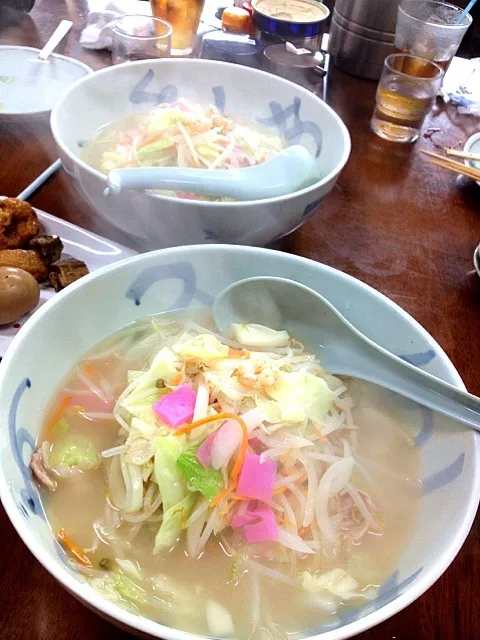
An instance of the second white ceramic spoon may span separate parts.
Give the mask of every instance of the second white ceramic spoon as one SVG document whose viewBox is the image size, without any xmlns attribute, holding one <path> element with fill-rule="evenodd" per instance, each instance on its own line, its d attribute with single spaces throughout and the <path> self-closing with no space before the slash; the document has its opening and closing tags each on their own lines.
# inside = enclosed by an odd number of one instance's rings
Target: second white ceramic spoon
<svg viewBox="0 0 480 640">
<path fill-rule="evenodd" d="M 277 329 L 286 329 L 290 334 L 298 337 L 316 352 L 325 369 L 333 374 L 351 376 L 375 383 L 468 425 L 480 432 L 480 398 L 461 390 L 406 362 L 375 343 L 360 332 L 324 298 L 314 290 L 291 280 L 272 277 L 257 277 L 236 282 L 218 295 L 214 304 L 214 319 L 219 330 L 226 335 L 232 323 L 258 323 Z"/>
</svg>

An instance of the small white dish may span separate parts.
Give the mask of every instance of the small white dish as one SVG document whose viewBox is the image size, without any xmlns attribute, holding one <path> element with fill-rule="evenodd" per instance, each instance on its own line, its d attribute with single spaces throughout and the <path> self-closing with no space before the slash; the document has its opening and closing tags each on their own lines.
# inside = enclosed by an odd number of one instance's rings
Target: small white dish
<svg viewBox="0 0 480 640">
<path fill-rule="evenodd" d="M 464 146 L 464 151 L 468 153 L 473 153 L 480 154 L 480 132 L 478 132 L 469 137 L 466 142 Z M 480 169 L 480 161 L 473 161 L 465 159 L 464 161 L 465 165 L 478 169 Z M 480 186 L 480 181 L 476 181 L 478 186 Z"/>
<path fill-rule="evenodd" d="M 70 256 L 85 262 L 90 272 L 117 261 L 137 254 L 137 252 L 81 228 L 75 225 L 57 218 L 35 208 L 42 228 L 41 233 L 52 235 L 58 235 L 62 240 L 64 247 L 62 257 Z M 54 288 L 41 284 L 40 299 L 38 306 L 18 321 L 9 325 L 0 326 L 0 357 L 3 357 L 8 347 L 20 329 L 29 318 L 33 314 L 46 302 L 55 295 Z"/>
<path fill-rule="evenodd" d="M 49 112 L 65 89 L 77 80 L 93 71 L 89 66 L 77 60 L 58 54 L 51 54 L 46 61 L 38 58 L 39 49 L 20 46 L 0 46 L 0 118 L 23 116 Z"/>
</svg>

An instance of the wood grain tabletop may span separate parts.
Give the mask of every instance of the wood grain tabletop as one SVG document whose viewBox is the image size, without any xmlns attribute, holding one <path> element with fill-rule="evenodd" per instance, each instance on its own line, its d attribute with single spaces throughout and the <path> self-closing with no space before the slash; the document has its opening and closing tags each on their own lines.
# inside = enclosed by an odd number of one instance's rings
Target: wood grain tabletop
<svg viewBox="0 0 480 640">
<path fill-rule="evenodd" d="M 277 248 L 333 266 L 362 280 L 391 298 L 422 324 L 446 351 L 470 391 L 480 396 L 480 280 L 473 270 L 472 253 L 480 241 L 480 188 L 471 181 L 430 166 L 418 149 L 463 144 L 468 136 L 480 129 L 480 119 L 458 115 L 455 108 L 437 104 L 425 124 L 424 133 L 415 145 L 391 145 L 372 134 L 368 126 L 374 103 L 376 84 L 333 71 L 330 86 L 330 103 L 348 125 L 352 139 L 352 155 L 336 186 L 315 215 L 303 227 L 279 243 Z M 2 541 L 0 548 L 0 640 L 99 640 L 105 636 L 125 640 L 132 636 L 111 626 L 68 594 L 29 553 L 0 506 L 0 526 Z M 480 524 L 478 520 L 453 564 L 429 591 L 408 608 L 377 627 L 357 637 L 363 640 L 474 640 L 480 636 Z M 0 43 L 42 47 L 62 17 L 74 21 L 74 26 L 57 51 L 80 59 L 96 69 L 110 64 L 109 53 L 84 51 L 77 41 L 87 15 L 86 0 L 37 0 L 30 14 L 5 15 L 0 6 Z M 1 194 L 15 196 L 57 157 L 47 117 L 39 117 L 13 123 L 0 121 Z M 30 199 L 33 206 L 124 243 L 126 238 L 102 227 L 89 205 L 84 201 L 63 171 L 59 171 Z M 438 129 L 431 138 L 427 132 L 430 127 Z"/>
</svg>

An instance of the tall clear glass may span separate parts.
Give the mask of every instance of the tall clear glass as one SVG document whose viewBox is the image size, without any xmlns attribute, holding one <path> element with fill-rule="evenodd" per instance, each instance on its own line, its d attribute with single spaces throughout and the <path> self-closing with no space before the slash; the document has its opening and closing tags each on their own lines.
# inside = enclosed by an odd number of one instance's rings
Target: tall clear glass
<svg viewBox="0 0 480 640">
<path fill-rule="evenodd" d="M 473 21 L 468 13 L 458 25 L 457 21 L 461 15 L 462 9 L 452 4 L 430 0 L 403 0 L 399 6 L 395 38 L 395 48 L 397 52 L 411 54 L 434 61 L 446 70 L 457 51 L 464 36 Z"/>
<path fill-rule="evenodd" d="M 172 56 L 179 56 L 190 55 L 194 49 L 196 35 L 204 6 L 205 0 L 150 0 L 153 15 L 158 18 L 161 18 L 169 22 L 173 26 L 172 43 Z"/>
<path fill-rule="evenodd" d="M 416 56 L 403 54 L 392 54 L 386 58 L 382 75 L 378 87 L 376 97 L 376 105 L 371 122 L 371 128 L 376 134 L 385 139 L 397 142 L 414 142 L 418 137 L 424 120 L 431 107 L 440 88 L 444 74 L 443 69 L 436 63 Z"/>
</svg>

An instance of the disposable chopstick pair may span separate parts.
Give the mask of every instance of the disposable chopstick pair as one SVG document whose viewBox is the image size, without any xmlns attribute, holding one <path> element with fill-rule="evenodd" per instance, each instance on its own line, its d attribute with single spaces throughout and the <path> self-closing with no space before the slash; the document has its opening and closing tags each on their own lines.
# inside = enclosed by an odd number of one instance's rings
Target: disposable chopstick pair
<svg viewBox="0 0 480 640">
<path fill-rule="evenodd" d="M 480 169 L 477 169 L 456 161 L 444 156 L 422 149 L 421 152 L 427 156 L 428 156 L 430 162 L 434 165 L 471 178 L 480 182 Z"/>
<path fill-rule="evenodd" d="M 452 156 L 473 161 L 477 161 L 480 162 L 480 153 L 473 153 L 462 151 L 454 150 L 456 149 L 445 148 L 445 152 L 448 156 Z"/>
</svg>

